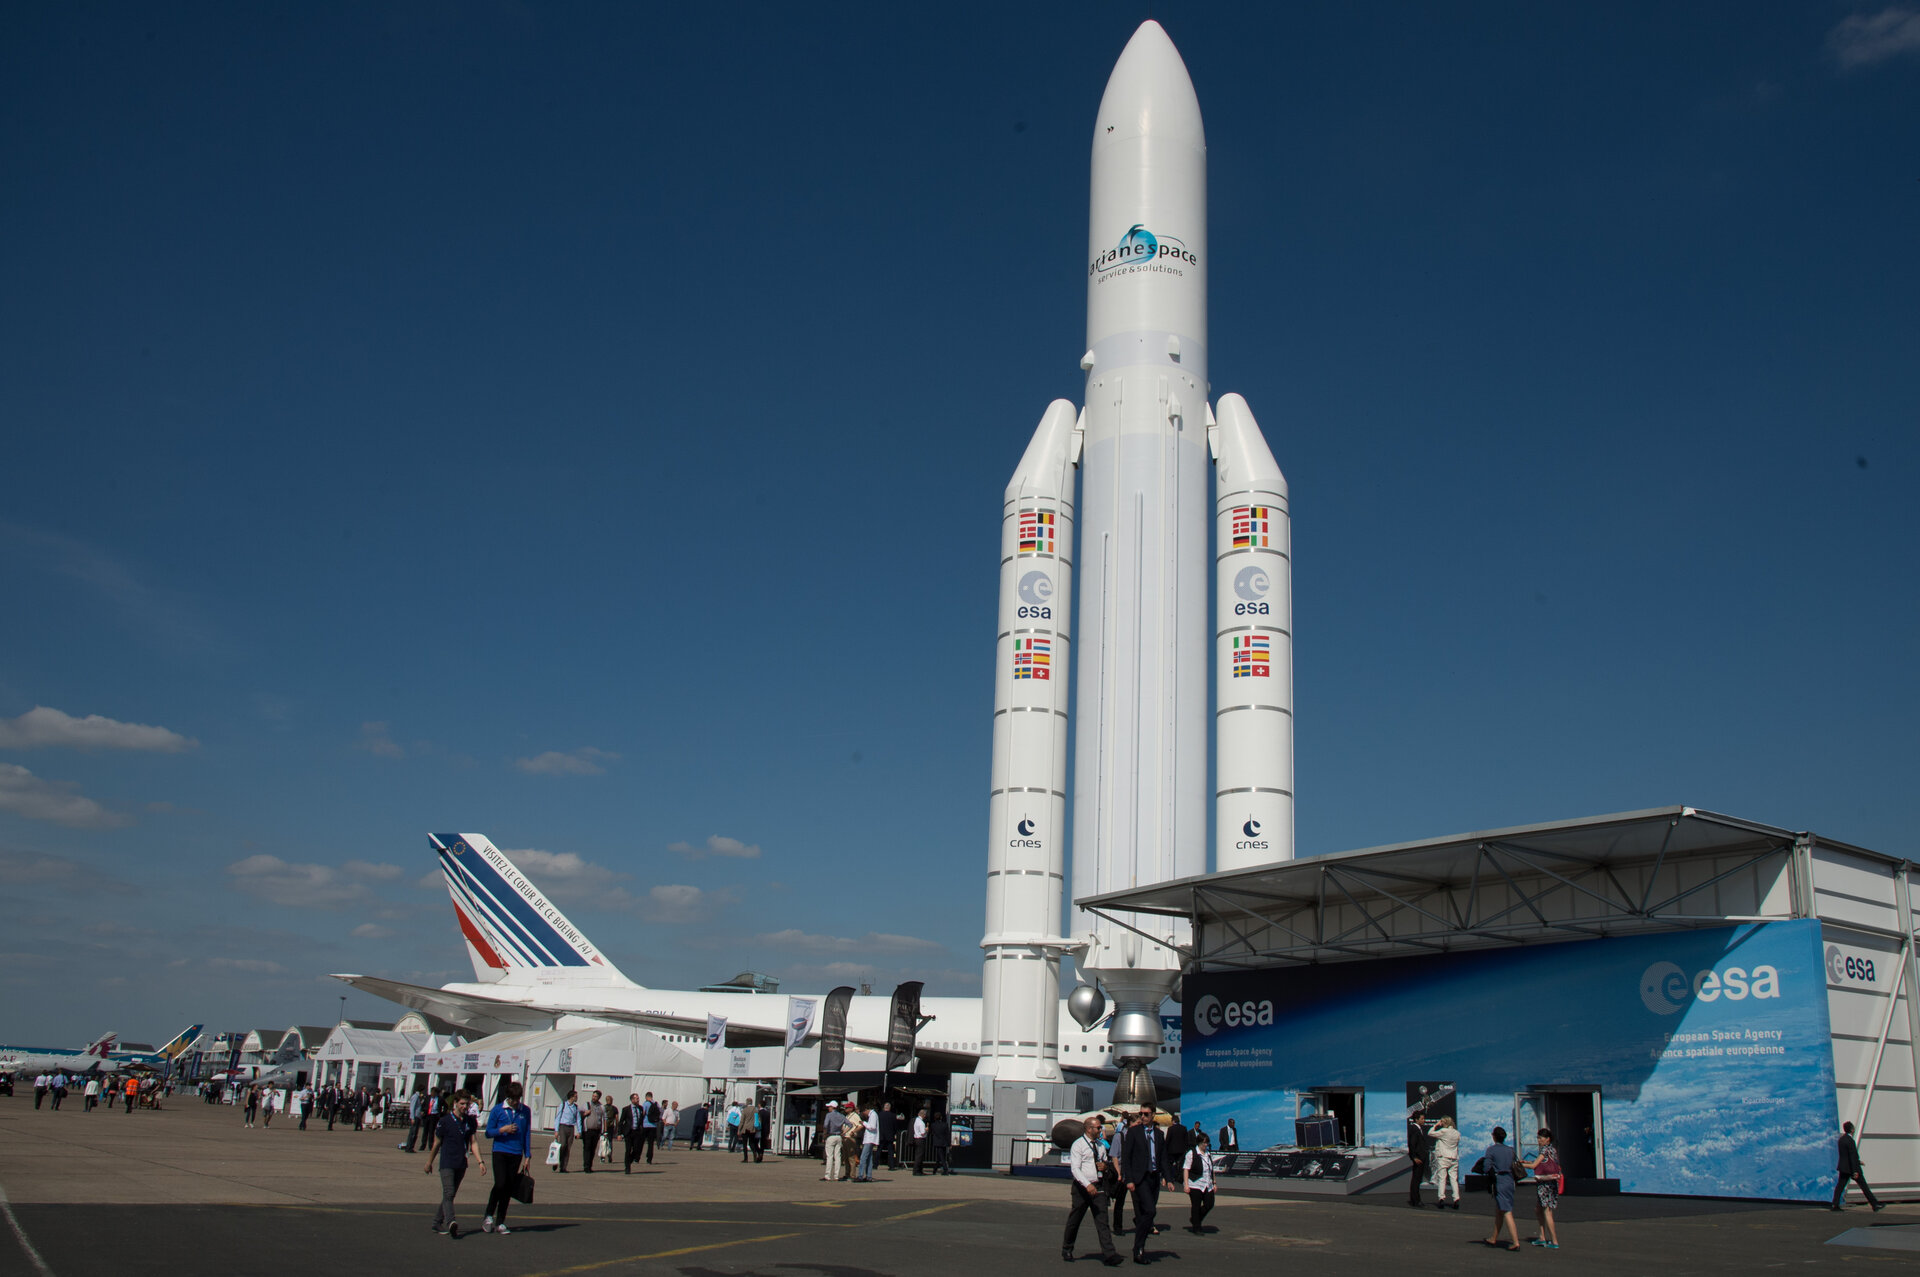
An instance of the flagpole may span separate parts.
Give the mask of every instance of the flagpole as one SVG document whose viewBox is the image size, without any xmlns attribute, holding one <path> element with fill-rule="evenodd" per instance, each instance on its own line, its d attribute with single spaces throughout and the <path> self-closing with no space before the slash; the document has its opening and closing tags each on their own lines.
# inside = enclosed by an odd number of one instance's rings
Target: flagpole
<svg viewBox="0 0 1920 1277">
<path fill-rule="evenodd" d="M 784 1133 L 784 1097 L 792 1039 L 793 999 L 789 994 L 783 1044 L 781 1072 L 776 1084 L 775 1111 L 769 1125 L 769 1132 L 776 1145 L 776 1155 L 780 1154 Z"/>
</svg>

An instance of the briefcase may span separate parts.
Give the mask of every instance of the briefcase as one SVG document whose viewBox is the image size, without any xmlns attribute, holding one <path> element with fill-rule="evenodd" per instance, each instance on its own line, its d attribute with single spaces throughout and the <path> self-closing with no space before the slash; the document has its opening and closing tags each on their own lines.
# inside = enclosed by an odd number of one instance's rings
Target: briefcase
<svg viewBox="0 0 1920 1277">
<path fill-rule="evenodd" d="M 523 1204 L 532 1204 L 534 1200 L 534 1178 L 529 1174 L 523 1172 L 518 1175 L 512 1189 L 512 1195 L 515 1200 Z"/>
</svg>

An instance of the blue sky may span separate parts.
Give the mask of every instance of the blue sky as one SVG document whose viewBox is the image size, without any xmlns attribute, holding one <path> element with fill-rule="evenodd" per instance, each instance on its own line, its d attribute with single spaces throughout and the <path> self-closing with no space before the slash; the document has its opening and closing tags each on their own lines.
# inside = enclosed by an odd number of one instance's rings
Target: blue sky
<svg viewBox="0 0 1920 1277">
<path fill-rule="evenodd" d="M 1138 20 L 1159 17 L 1193 71 L 1210 135 L 1213 389 L 1247 396 L 1292 483 L 1300 847 L 1306 853 L 1682 801 L 1899 852 L 1914 852 L 1920 356 L 1920 5 L 975 6 L 962 22 L 932 11 L 483 4 L 46 6 L 18 13 L 0 56 L 0 440 L 0 951 L 0 1039 L 80 1042 L 103 1028 L 160 1041 L 189 1018 L 235 1028 L 327 1019 L 344 969 L 441 982 L 469 971 L 424 833 L 474 829 L 510 849 L 629 975 L 670 988 L 763 968 L 803 991 L 857 979 L 978 990 L 1000 490 L 1049 398 L 1080 398 L 1088 136 L 1105 76 Z"/>
</svg>

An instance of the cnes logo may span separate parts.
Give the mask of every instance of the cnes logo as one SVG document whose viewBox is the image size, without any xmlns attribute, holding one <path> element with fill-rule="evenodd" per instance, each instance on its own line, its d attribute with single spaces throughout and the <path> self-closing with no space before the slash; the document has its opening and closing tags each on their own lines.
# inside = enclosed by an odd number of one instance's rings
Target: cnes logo
<svg viewBox="0 0 1920 1277">
<path fill-rule="evenodd" d="M 1680 967 L 1670 962 L 1657 962 L 1645 970 L 1640 981 L 1640 994 L 1647 1009 L 1659 1015 L 1670 1015 L 1682 1011 L 1689 1001 L 1708 1003 L 1724 998 L 1729 1001 L 1777 999 L 1781 996 L 1779 975 L 1775 967 L 1761 964 L 1750 970 L 1734 965 L 1718 971 L 1710 969 L 1698 972 L 1690 980 Z"/>
<path fill-rule="evenodd" d="M 1208 994 L 1201 997 L 1194 1007 L 1193 1018 L 1195 1031 L 1202 1036 L 1210 1036 L 1222 1027 L 1237 1027 L 1270 1026 L 1273 1022 L 1273 1005 L 1271 1000 L 1222 1001 L 1214 995 Z"/>
</svg>

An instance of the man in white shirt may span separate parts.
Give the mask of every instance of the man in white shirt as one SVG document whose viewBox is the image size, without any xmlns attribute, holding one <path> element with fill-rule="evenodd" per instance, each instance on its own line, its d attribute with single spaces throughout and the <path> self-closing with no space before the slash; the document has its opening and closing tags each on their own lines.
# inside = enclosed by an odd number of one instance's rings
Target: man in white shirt
<svg viewBox="0 0 1920 1277">
<path fill-rule="evenodd" d="M 844 1176 L 844 1140 L 845 1116 L 840 1112 L 838 1101 L 828 1101 L 826 1116 L 823 1123 L 825 1171 L 821 1179 L 832 1182 L 838 1182 Z"/>
<path fill-rule="evenodd" d="M 922 1107 L 916 1114 L 912 1122 L 911 1135 L 914 1147 L 913 1154 L 913 1174 L 917 1176 L 924 1174 L 924 1162 L 928 1144 L 928 1108 Z"/>
<path fill-rule="evenodd" d="M 1091 1209 L 1104 1262 L 1107 1266 L 1118 1266 L 1124 1261 L 1115 1248 L 1107 1219 L 1108 1203 L 1101 1176 L 1102 1168 L 1108 1160 L 1102 1140 L 1104 1120 L 1097 1114 L 1086 1119 L 1084 1133 L 1072 1146 L 1070 1160 L 1072 1203 L 1063 1238 L 1062 1259 L 1071 1262 L 1075 1257 L 1075 1244 L 1082 1217 Z"/>
<path fill-rule="evenodd" d="M 863 1116 L 865 1127 L 863 1134 L 859 1171 L 855 1178 L 870 1182 L 873 1176 L 874 1162 L 880 1148 L 879 1112 L 870 1107 Z"/>
</svg>

